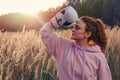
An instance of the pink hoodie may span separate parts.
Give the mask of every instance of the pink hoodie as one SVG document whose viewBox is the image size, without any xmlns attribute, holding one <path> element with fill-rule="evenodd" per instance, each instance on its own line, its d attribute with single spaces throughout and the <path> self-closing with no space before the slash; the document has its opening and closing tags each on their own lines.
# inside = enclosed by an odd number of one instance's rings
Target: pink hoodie
<svg viewBox="0 0 120 80">
<path fill-rule="evenodd" d="M 57 69 L 59 77 L 59 80 L 112 80 L 111 75 L 111 73 L 105 57 L 103 53 L 101 51 L 100 47 L 98 45 L 84 48 L 79 46 L 74 42 L 57 36 L 54 32 L 54 29 L 49 22 L 43 26 L 40 30 L 41 37 L 43 41 L 47 47 L 53 55 L 55 57 L 57 64 Z"/>
</svg>

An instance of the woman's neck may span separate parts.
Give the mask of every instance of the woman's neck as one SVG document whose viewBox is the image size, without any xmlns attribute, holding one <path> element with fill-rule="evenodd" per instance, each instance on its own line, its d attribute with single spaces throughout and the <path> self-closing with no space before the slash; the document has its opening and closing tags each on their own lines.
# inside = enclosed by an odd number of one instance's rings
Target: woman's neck
<svg viewBox="0 0 120 80">
<path fill-rule="evenodd" d="M 76 40 L 76 44 L 80 46 L 81 47 L 85 47 L 89 46 L 89 45 L 87 41 L 88 40 Z"/>
</svg>

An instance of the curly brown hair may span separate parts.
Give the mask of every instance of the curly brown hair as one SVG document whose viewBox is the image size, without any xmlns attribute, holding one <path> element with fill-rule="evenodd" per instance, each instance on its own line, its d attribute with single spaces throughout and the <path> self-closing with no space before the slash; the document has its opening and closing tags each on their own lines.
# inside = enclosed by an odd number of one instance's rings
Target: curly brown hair
<svg viewBox="0 0 120 80">
<path fill-rule="evenodd" d="M 103 53 L 105 53 L 105 51 L 107 44 L 107 37 L 105 33 L 105 30 L 103 21 L 100 19 L 96 19 L 92 17 L 87 16 L 83 16 L 79 18 L 86 24 L 86 30 L 87 32 L 90 31 L 92 32 L 90 37 L 88 38 L 88 42 L 91 40 L 93 40 L 96 44 L 100 46 Z"/>
</svg>

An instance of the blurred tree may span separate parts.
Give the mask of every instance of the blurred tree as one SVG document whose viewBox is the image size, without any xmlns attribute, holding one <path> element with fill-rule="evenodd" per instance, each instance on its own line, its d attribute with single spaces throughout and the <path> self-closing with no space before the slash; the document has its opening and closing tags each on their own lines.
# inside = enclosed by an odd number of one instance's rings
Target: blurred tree
<svg viewBox="0 0 120 80">
<path fill-rule="evenodd" d="M 120 5 L 119 7 L 120 3 L 120 0 L 67 0 L 68 3 L 74 7 L 77 11 L 80 17 L 81 16 L 86 15 L 98 18 L 100 18 L 107 24 L 112 26 L 115 25 L 119 25 L 120 27 Z"/>
<path fill-rule="evenodd" d="M 108 22 L 112 24 L 110 25 L 115 25 L 113 24 L 118 25 L 120 26 L 120 0 L 106 0 L 106 3 L 108 7 L 109 11 L 109 17 Z"/>
<path fill-rule="evenodd" d="M 91 16 L 96 18 L 100 18 L 108 25 L 112 26 L 116 25 L 120 26 L 120 0 L 65 0 L 68 1 L 61 6 L 56 7 L 58 8 L 49 8 L 49 9 L 45 11 L 41 11 L 36 15 L 38 16 L 29 16 L 24 14 L 18 13 L 11 13 L 0 16 L 0 30 L 18 31 L 19 29 L 19 31 L 23 30 L 23 28 L 24 26 L 26 30 L 34 29 L 39 30 L 39 29 L 43 24 L 47 22 L 59 11 L 66 6 L 70 5 L 74 7 L 77 10 L 79 17 L 82 16 L 86 15 Z"/>
</svg>

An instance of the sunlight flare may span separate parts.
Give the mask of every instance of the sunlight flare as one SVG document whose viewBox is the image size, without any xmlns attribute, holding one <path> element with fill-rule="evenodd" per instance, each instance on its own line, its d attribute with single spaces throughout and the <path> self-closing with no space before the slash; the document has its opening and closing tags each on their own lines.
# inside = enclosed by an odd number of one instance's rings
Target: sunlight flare
<svg viewBox="0 0 120 80">
<path fill-rule="evenodd" d="M 0 0 L 0 15 L 3 14 L 5 14 L 15 12 L 20 12 L 30 14 L 34 14 L 41 10 L 46 10 L 52 7 L 53 7 L 53 8 L 61 5 L 67 0 Z"/>
</svg>

